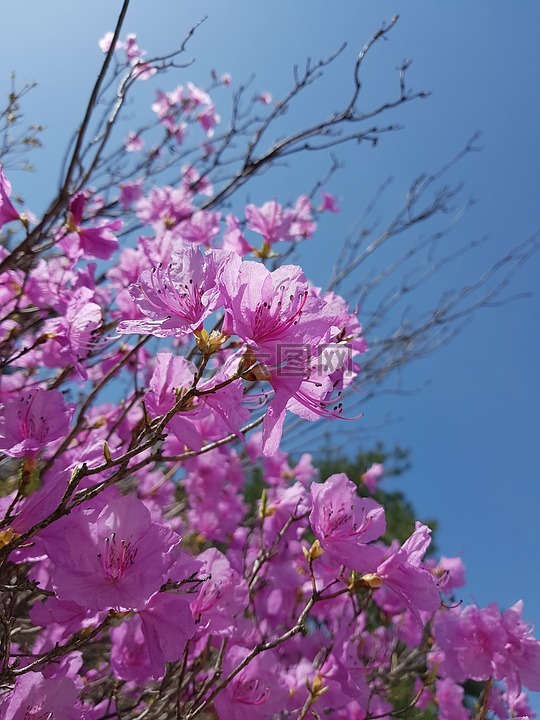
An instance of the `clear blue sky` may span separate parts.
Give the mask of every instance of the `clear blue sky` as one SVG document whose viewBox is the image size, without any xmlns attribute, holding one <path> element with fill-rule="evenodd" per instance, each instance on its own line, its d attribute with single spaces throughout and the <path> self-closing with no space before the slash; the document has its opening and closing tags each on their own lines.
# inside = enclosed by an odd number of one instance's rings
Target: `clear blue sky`
<svg viewBox="0 0 540 720">
<path fill-rule="evenodd" d="M 365 65 L 366 94 L 371 98 L 386 97 L 394 86 L 394 69 L 405 57 L 414 59 L 409 78 L 414 89 L 431 89 L 433 97 L 397 112 L 392 119 L 403 123 L 406 129 L 385 139 L 378 148 L 352 147 L 341 154 L 347 165 L 328 188 L 342 199 L 342 214 L 326 217 L 305 257 L 305 268 L 317 284 L 325 285 L 340 241 L 380 183 L 391 174 L 395 179 L 380 215 L 397 208 L 405 188 L 416 174 L 432 170 L 458 150 L 475 130 L 481 130 L 483 152 L 467 159 L 452 176 L 465 182 L 466 191 L 478 201 L 458 230 L 457 240 L 490 237 L 485 247 L 445 276 L 446 287 L 457 287 L 540 226 L 540 137 L 540 66 L 537 53 L 540 6 L 536 0 L 492 0 L 437 2 L 430 0 L 343 0 L 332 5 L 314 0 L 244 0 L 226 1 L 135 0 L 125 29 L 139 34 L 141 45 L 155 52 L 170 49 L 183 39 L 186 29 L 204 14 L 210 16 L 189 47 L 197 63 L 170 82 L 207 83 L 209 70 L 230 71 L 237 83 L 256 72 L 255 90 L 269 90 L 276 97 L 290 85 L 292 64 L 329 54 L 345 39 L 349 44 L 345 57 L 327 83 L 312 90 L 296 118 L 301 123 L 333 110 L 349 82 L 353 55 L 384 20 L 399 12 L 402 16 L 389 41 L 377 48 Z M 480 313 L 456 341 L 405 371 L 402 385 L 412 388 L 431 380 L 420 393 L 405 397 L 383 396 L 365 407 L 366 417 L 357 424 L 364 443 L 367 428 L 373 428 L 372 437 L 411 448 L 414 468 L 402 482 L 422 518 L 435 517 L 440 521 L 439 546 L 444 555 L 462 554 L 468 570 L 468 586 L 463 599 L 484 604 L 495 600 L 505 607 L 523 597 L 526 616 L 540 629 L 540 509 L 539 375 L 540 337 L 540 257 L 536 257 L 512 282 L 507 295 L 532 289 L 532 298 Z M 21 187 L 30 203 L 39 211 L 56 187 L 61 150 L 78 120 L 101 59 L 96 40 L 112 27 L 120 2 L 96 0 L 91 4 L 62 0 L 20 0 L 4 10 L 0 33 L 0 88 L 5 95 L 8 71 L 16 69 L 20 78 L 40 81 L 28 105 L 30 119 L 46 124 L 45 149 L 36 157 L 38 172 L 33 176 L 13 175 L 14 188 Z M 251 195 L 255 201 L 276 197 L 283 202 L 309 189 L 326 168 L 325 159 L 311 159 L 266 175 Z M 149 85 L 143 89 L 149 99 L 153 91 Z M 383 424 L 389 414 L 395 421 Z"/>
</svg>

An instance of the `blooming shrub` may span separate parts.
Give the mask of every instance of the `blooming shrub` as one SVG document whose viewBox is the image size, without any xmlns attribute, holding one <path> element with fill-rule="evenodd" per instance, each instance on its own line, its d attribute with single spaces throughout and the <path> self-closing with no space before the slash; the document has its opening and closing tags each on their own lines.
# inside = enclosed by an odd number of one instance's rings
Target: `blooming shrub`
<svg viewBox="0 0 540 720">
<path fill-rule="evenodd" d="M 364 495 L 344 473 L 319 479 L 308 454 L 294 467 L 279 448 L 288 412 L 306 422 L 347 417 L 345 394 L 361 372 L 357 361 L 368 348 L 357 315 L 340 296 L 313 287 L 298 265 L 281 262 L 279 251 L 313 236 L 319 212 L 338 210 L 334 197 L 322 192 L 317 210 L 306 194 L 289 206 L 270 200 L 224 217 L 204 200 L 216 197 L 206 164 L 219 157 L 218 116 L 210 93 L 191 84 L 159 92 L 153 106 L 162 154 L 202 132 L 200 161 L 184 167 L 176 186 L 159 184 L 144 161 L 138 174 L 110 185 L 102 196 L 84 177 L 68 176 L 69 198 L 35 222 L 12 201 L 10 181 L 0 169 L 0 223 L 16 230 L 0 253 L 1 317 L 0 450 L 3 456 L 0 543 L 2 583 L 2 719 L 43 718 L 298 718 L 383 718 L 420 708 L 441 718 L 532 716 L 522 689 L 540 691 L 540 645 L 522 619 L 520 604 L 506 611 L 459 605 L 452 593 L 464 583 L 459 559 L 426 560 L 431 530 L 420 522 L 406 542 L 384 543 L 385 510 L 373 497 L 384 468 L 375 464 L 364 476 Z M 148 80 L 161 69 L 140 50 L 133 35 L 122 41 L 110 34 L 99 44 L 109 59 L 116 52 L 129 80 Z M 124 146 L 130 155 L 147 152 L 142 133 L 132 131 Z M 254 482 L 250 467 L 259 469 L 258 501 L 249 501 Z M 405 706 L 399 706 L 395 688 L 411 688 Z M 256 102 L 270 106 L 272 96 L 264 92 Z M 483 683 L 474 696 L 466 681 Z"/>
</svg>

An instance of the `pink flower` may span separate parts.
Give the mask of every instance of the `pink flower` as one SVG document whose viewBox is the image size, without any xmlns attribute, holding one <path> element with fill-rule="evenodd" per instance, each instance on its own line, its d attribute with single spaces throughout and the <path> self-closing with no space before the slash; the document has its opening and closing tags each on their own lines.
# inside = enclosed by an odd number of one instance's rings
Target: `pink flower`
<svg viewBox="0 0 540 720">
<path fill-rule="evenodd" d="M 263 207 L 260 207 L 250 204 L 245 207 L 245 214 L 247 227 L 262 236 L 266 243 L 271 244 L 275 242 L 290 240 L 292 239 L 289 233 L 291 227 L 292 219 L 290 214 L 284 212 L 280 204 L 275 200 L 264 203 Z"/>
<path fill-rule="evenodd" d="M 140 136 L 133 132 L 129 132 L 124 141 L 124 146 L 127 152 L 139 151 L 144 148 L 144 140 Z"/>
<path fill-rule="evenodd" d="M 27 531 L 46 517 L 57 508 L 67 488 L 70 475 L 69 471 L 58 467 L 58 463 L 54 463 L 41 479 L 41 486 L 27 497 L 20 498 L 15 507 L 11 512 L 13 519 L 10 523 L 10 529 L 17 533 L 21 534 Z"/>
<path fill-rule="evenodd" d="M 139 200 L 142 196 L 142 180 L 138 180 L 134 182 L 125 183 L 120 185 L 120 195 L 119 200 L 122 207 L 127 208 L 131 207 L 133 203 Z"/>
<path fill-rule="evenodd" d="M 73 293 L 62 316 L 46 322 L 45 329 L 50 335 L 50 339 L 43 349 L 43 361 L 49 367 L 73 365 L 82 379 L 87 379 L 87 369 L 82 363 L 88 356 L 96 341 L 93 334 L 102 323 L 102 311 L 101 306 L 94 302 L 94 292 L 87 287 L 82 286 Z"/>
<path fill-rule="evenodd" d="M 114 32 L 108 31 L 98 42 L 98 46 L 102 52 L 107 53 L 111 46 L 114 35 Z M 119 41 L 116 42 L 115 51 L 122 47 L 122 43 Z"/>
<path fill-rule="evenodd" d="M 189 508 L 187 516 L 189 526 L 199 534 L 216 543 L 228 543 L 231 537 L 242 524 L 248 509 L 243 497 L 243 490 L 245 479 L 240 462 L 234 451 L 228 450 L 228 445 L 221 448 L 217 448 L 205 454 L 186 461 L 186 468 L 188 475 L 184 478 L 183 485 L 186 491 Z M 210 423 L 203 425 L 209 436 L 215 434 L 213 416 L 209 415 Z M 223 437 L 223 426 L 218 426 L 218 437 Z"/>
<path fill-rule="evenodd" d="M 280 532 L 285 538 L 285 542 L 294 540 L 298 537 L 299 529 L 308 525 L 307 515 L 311 508 L 311 497 L 304 487 L 299 481 L 294 484 L 269 490 L 267 494 L 267 515 L 264 522 L 262 534 L 267 547 L 271 547 L 278 540 Z M 284 529 L 292 516 L 304 518 L 292 524 L 288 531 L 284 534 Z"/>
<path fill-rule="evenodd" d="M 435 575 L 441 575 L 441 579 L 439 585 L 440 590 L 447 594 L 451 593 L 454 589 L 465 585 L 465 567 L 461 558 L 457 557 L 449 557 L 441 556 L 438 565 L 434 568 Z"/>
<path fill-rule="evenodd" d="M 197 211 L 190 218 L 181 224 L 178 228 L 178 236 L 183 240 L 191 243 L 210 247 L 212 239 L 217 235 L 220 229 L 220 222 L 221 214 L 217 212 L 203 211 Z"/>
<path fill-rule="evenodd" d="M 232 680 L 216 698 L 214 702 L 218 716 L 222 720 L 254 720 L 266 718 L 271 719 L 287 705 L 289 694 L 283 679 L 277 674 L 280 666 L 278 660 L 270 650 L 256 657 L 241 671 Z M 228 647 L 224 671 L 225 677 L 249 653 L 248 649 L 238 646 Z"/>
<path fill-rule="evenodd" d="M 342 337 L 346 337 L 348 346 L 352 349 L 353 355 L 365 353 L 368 349 L 368 345 L 362 334 L 362 326 L 357 317 L 357 309 L 352 314 L 349 309 L 348 304 L 342 297 L 332 292 L 325 292 L 321 297 L 328 306 L 330 311 L 334 317 L 334 324 L 337 329 L 337 335 L 332 335 L 332 341 L 336 342 Z M 354 368 L 350 367 L 348 369 L 352 372 Z M 359 371 L 357 366 L 355 374 Z"/>
<path fill-rule="evenodd" d="M 239 271 L 230 272 L 228 267 L 223 275 L 226 311 L 222 332 L 238 335 L 249 347 L 243 359 L 246 378 L 270 382 L 275 394 L 268 407 L 263 426 L 263 452 L 267 457 L 277 451 L 287 408 L 311 421 L 323 416 L 330 417 L 338 416 L 325 408 L 332 384 L 324 372 L 316 377 L 319 347 L 329 335 L 334 319 L 329 307 L 309 286 L 300 268 L 292 265 L 285 265 L 271 272 L 261 263 L 247 261 L 240 264 Z"/>
<path fill-rule="evenodd" d="M 17 220 L 21 217 L 9 199 L 11 192 L 11 184 L 3 172 L 1 163 L 0 166 L 0 228 L 8 222 Z"/>
<path fill-rule="evenodd" d="M 210 197 L 213 193 L 213 187 L 208 177 L 199 173 L 193 165 L 189 165 L 182 168 L 182 182 L 188 192 L 198 193 Z M 218 214 L 218 221 L 220 214 Z"/>
<path fill-rule="evenodd" d="M 126 52 L 127 59 L 133 64 L 141 58 L 145 56 L 147 52 L 139 47 L 137 43 L 137 36 L 134 32 L 127 35 L 125 44 L 123 46 Z"/>
<path fill-rule="evenodd" d="M 192 386 L 196 368 L 182 356 L 174 356 L 169 353 L 158 353 L 156 357 L 156 365 L 150 381 L 150 390 L 146 395 L 146 400 L 148 411 L 152 417 L 158 417 L 167 413 L 174 405 L 177 399 L 176 392 L 182 388 L 185 390 Z M 182 443 L 192 450 L 197 451 L 202 447 L 202 436 L 193 412 L 176 413 L 167 426 Z"/>
<path fill-rule="evenodd" d="M 211 106 L 212 102 L 210 96 L 205 91 L 198 87 L 191 82 L 186 83 L 186 95 L 185 100 L 189 109 L 203 105 Z"/>
<path fill-rule="evenodd" d="M 146 641 L 146 647 L 149 655 L 152 672 L 154 679 L 158 679 L 164 676 L 166 662 L 175 662 L 182 657 L 186 643 L 195 634 L 195 625 L 188 601 L 189 597 L 184 594 L 167 593 L 163 592 L 154 595 L 144 609 L 139 612 L 142 624 L 142 632 Z"/>
<path fill-rule="evenodd" d="M 183 247 L 173 254 L 172 260 L 167 267 L 160 266 L 142 272 L 137 283 L 130 287 L 130 296 L 146 318 L 139 320 L 127 320 L 120 323 L 117 330 L 120 334 L 131 333 L 149 333 L 161 337 L 189 334 L 201 328 L 204 320 L 219 307 L 221 300 L 221 293 L 218 280 L 224 266 L 232 259 L 240 260 L 235 254 L 222 251 L 210 251 L 203 256 L 196 245 Z"/>
<path fill-rule="evenodd" d="M 223 249 L 235 252 L 241 257 L 251 252 L 252 248 L 247 242 L 241 229 L 239 221 L 237 217 L 231 213 L 226 216 L 226 229 L 223 234 Z"/>
<path fill-rule="evenodd" d="M 32 301 L 28 287 L 32 280 L 27 280 L 25 284 L 25 275 L 22 271 L 10 269 L 0 274 L 0 305 L 4 316 L 8 315 L 18 303 L 26 305 L 28 300 Z M 0 337 L 3 339 L 16 324 L 12 324 L 4 320 L 0 329 Z M 4 260 L 10 253 L 4 247 L 0 246 L 0 262 Z M 27 299 L 21 293 L 24 286 L 27 290 Z"/>
<path fill-rule="evenodd" d="M 319 343 L 331 326 L 333 318 L 327 311 L 325 304 L 309 287 L 300 266 L 285 265 L 271 272 L 261 263 L 246 261 L 238 265 L 233 263 L 223 275 L 226 292 L 226 315 L 223 330 L 226 334 L 236 334 L 250 346 L 256 359 L 267 365 L 282 368 L 298 360 L 298 350 L 302 351 Z M 294 379 L 302 379 L 306 360 L 302 356 L 299 372 L 293 373 Z"/>
<path fill-rule="evenodd" d="M 202 128 L 206 133 L 209 138 L 213 137 L 215 128 L 221 121 L 221 117 L 216 113 L 214 105 L 210 105 L 202 111 L 198 113 L 197 118 Z"/>
<path fill-rule="evenodd" d="M 438 680 L 435 682 L 437 703 L 439 707 L 439 720 L 467 720 L 471 717 L 463 705 L 464 693 L 464 688 L 447 678 L 442 680 Z"/>
<path fill-rule="evenodd" d="M 505 649 L 506 662 L 497 657 L 497 665 L 500 673 L 504 674 L 507 680 L 507 685 L 511 693 L 519 695 L 523 685 L 530 690 L 536 692 L 540 691 L 540 642 L 532 636 L 532 628 L 525 623 L 522 618 L 523 603 L 520 601 L 503 613 L 502 620 L 507 633 L 508 640 Z"/>
<path fill-rule="evenodd" d="M 292 219 L 290 230 L 291 237 L 305 239 L 311 237 L 315 232 L 317 225 L 313 219 L 312 214 L 312 205 L 309 197 L 305 195 L 301 195 L 296 201 L 294 209 L 287 213 Z"/>
<path fill-rule="evenodd" d="M 137 202 L 136 209 L 137 215 L 144 224 L 152 224 L 159 231 L 164 231 L 173 228 L 182 221 L 191 217 L 194 211 L 191 201 L 192 193 L 184 185 L 179 188 L 173 188 L 168 186 L 152 188 L 146 197 L 142 198 Z"/>
<path fill-rule="evenodd" d="M 57 632 L 60 639 L 66 638 L 85 628 L 97 625 L 106 617 L 104 612 L 94 612 L 80 606 L 73 602 L 64 602 L 53 596 L 49 596 L 42 602 L 34 602 L 29 615 L 34 625 L 45 627 Z"/>
<path fill-rule="evenodd" d="M 422 560 L 431 540 L 429 527 L 417 522 L 414 533 L 407 539 L 399 549 L 384 560 L 376 569 L 376 575 L 383 581 L 383 587 L 392 590 L 417 619 L 421 625 L 422 622 L 419 610 L 434 612 L 440 607 L 440 598 L 438 589 L 433 575 L 424 565 Z"/>
<path fill-rule="evenodd" d="M 375 493 L 378 483 L 382 476 L 384 472 L 384 466 L 379 463 L 373 463 L 366 471 L 362 476 L 362 480 L 367 488 L 371 494 Z"/>
<path fill-rule="evenodd" d="M 147 80 L 152 77 L 157 73 L 157 68 L 148 62 L 142 62 L 139 60 L 132 63 L 133 69 L 132 76 L 140 80 Z"/>
<path fill-rule="evenodd" d="M 457 682 L 461 682 L 469 678 L 479 681 L 487 680 L 494 674 L 496 657 L 503 658 L 507 641 L 507 636 L 499 609 L 493 604 L 483 609 L 468 605 L 464 610 L 450 610 L 439 615 L 435 624 L 434 633 L 437 643 L 444 652 L 442 667 L 445 675 Z"/>
<path fill-rule="evenodd" d="M 322 192 L 322 203 L 318 208 L 319 212 L 328 211 L 334 213 L 339 212 L 339 207 L 335 196 L 325 192 Z"/>
<path fill-rule="evenodd" d="M 186 408 L 172 417 L 167 426 L 181 443 L 196 451 L 201 449 L 203 437 L 209 439 L 208 427 L 213 437 L 220 437 L 231 432 L 243 439 L 240 428 L 249 418 L 249 411 L 242 406 L 243 396 L 243 388 L 240 380 L 236 380 L 214 392 L 210 392 L 192 400 Z M 169 353 L 158 353 L 154 372 L 150 381 L 150 391 L 146 396 L 148 409 L 151 415 L 156 416 L 163 415 L 171 409 L 180 397 L 179 393 L 183 393 L 192 386 L 196 368 L 181 356 L 174 356 Z M 201 391 L 208 390 L 228 378 L 224 375 L 218 372 L 211 380 L 201 383 L 198 387 Z"/>
<path fill-rule="evenodd" d="M 233 635 L 239 619 L 243 617 L 243 611 L 248 601 L 248 593 L 247 584 L 231 566 L 227 558 L 215 548 L 210 548 L 196 557 L 203 562 L 204 566 L 200 573 L 209 577 L 201 584 L 198 596 L 191 604 L 191 610 L 204 634 L 208 634 L 229 637 Z"/>
<path fill-rule="evenodd" d="M 177 391 L 181 389 L 188 389 L 192 385 L 196 370 L 196 367 L 182 356 L 173 355 L 169 352 L 161 352 L 156 354 L 154 371 L 149 384 L 150 390 L 145 397 L 147 409 L 152 417 L 157 417 L 166 413 L 175 403 Z"/>
<path fill-rule="evenodd" d="M 150 599 L 167 579 L 167 573 L 174 558 L 171 550 L 180 542 L 180 537 L 166 527 L 151 521 L 150 513 L 143 503 L 133 495 L 121 496 L 115 491 L 109 491 L 91 506 L 86 506 L 57 521 L 39 535 L 53 564 L 51 579 L 57 597 L 62 600 L 73 601 L 85 608 L 96 610 L 114 609 L 119 610 L 143 609 Z M 65 537 L 71 538 L 66 545 Z"/>
<path fill-rule="evenodd" d="M 29 672 L 17 678 L 13 692 L 2 696 L 2 705 L 0 709 L 0 720 L 21 720 L 57 718 L 64 720 L 79 720 L 89 717 L 80 704 L 78 700 L 79 691 L 74 681 L 68 677 L 45 678 L 40 672 Z"/>
<path fill-rule="evenodd" d="M 152 668 L 150 658 L 146 646 L 146 641 L 142 631 L 140 616 L 137 615 L 128 619 L 118 626 L 111 628 L 110 633 L 111 641 L 110 666 L 116 678 L 121 680 L 143 684 L 152 676 Z"/>
<path fill-rule="evenodd" d="M 156 102 L 151 105 L 151 110 L 162 119 L 169 116 L 177 103 L 181 102 L 183 88 L 180 86 L 177 90 L 170 93 L 165 93 L 160 90 L 157 91 L 156 96 Z"/>
<path fill-rule="evenodd" d="M 313 506 L 310 516 L 310 524 L 321 546 L 337 562 L 359 572 L 372 572 L 380 559 L 382 552 L 381 548 L 367 545 L 382 535 L 386 528 L 384 510 L 380 505 L 370 498 L 362 498 L 357 495 L 354 483 L 341 473 L 333 475 L 321 484 L 314 483 L 311 487 Z"/>
<path fill-rule="evenodd" d="M 298 396 L 300 401 L 294 410 L 302 412 L 302 408 L 306 405 L 312 405 L 309 397 L 301 394 L 302 376 L 292 377 L 283 376 L 277 372 L 266 369 L 260 378 L 270 382 L 274 391 L 274 396 L 268 405 L 262 427 L 262 450 L 265 457 L 274 456 L 279 450 L 279 445 L 281 440 L 286 413 L 292 398 Z"/>
<path fill-rule="evenodd" d="M 11 457 L 36 457 L 42 449 L 55 440 L 63 437 L 67 434 L 75 406 L 70 404 L 66 406 L 62 393 L 57 390 L 50 390 L 36 389 L 20 397 L 10 397 L 5 404 L 1 411 L 0 422 L 0 450 Z"/>
<path fill-rule="evenodd" d="M 187 513 L 188 525 L 195 530 L 200 537 L 215 543 L 228 543 L 236 530 L 242 524 L 248 509 L 241 496 L 236 489 L 224 485 L 215 495 L 204 494 L 202 490 L 190 497 L 190 507 Z"/>
<path fill-rule="evenodd" d="M 516 693 L 508 691 L 503 696 L 504 700 L 508 703 L 508 708 L 512 713 L 512 717 L 516 720 L 527 720 L 536 717 L 536 713 L 533 712 L 529 704 L 529 699 L 525 692 Z M 499 716 L 502 717 L 502 712 Z"/>
<path fill-rule="evenodd" d="M 82 228 L 81 224 L 86 200 L 84 193 L 77 193 L 72 199 L 69 207 L 70 213 L 66 227 L 68 235 L 59 242 L 60 246 L 73 258 L 79 250 L 86 256 L 108 260 L 118 248 L 118 241 L 114 233 L 119 232 L 122 227 L 122 221 L 118 219 L 93 228 Z"/>
</svg>

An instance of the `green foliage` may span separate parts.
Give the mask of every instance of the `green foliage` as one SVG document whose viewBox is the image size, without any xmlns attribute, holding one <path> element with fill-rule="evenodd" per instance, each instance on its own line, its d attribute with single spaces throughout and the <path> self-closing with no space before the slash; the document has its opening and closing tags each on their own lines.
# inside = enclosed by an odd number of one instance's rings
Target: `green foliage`
<svg viewBox="0 0 540 720">
<path fill-rule="evenodd" d="M 252 513 L 261 497 L 262 493 L 265 486 L 263 478 L 263 473 L 262 468 L 256 465 L 253 465 L 246 470 L 247 482 L 244 489 L 244 500 L 249 505 Z"/>
<path fill-rule="evenodd" d="M 424 710 L 417 707 L 417 703 L 420 698 L 414 687 L 414 680 L 412 676 L 402 678 L 391 690 L 389 695 L 389 699 L 392 704 L 397 717 L 403 720 L 437 720 L 439 716 L 438 709 L 432 700 Z"/>
</svg>

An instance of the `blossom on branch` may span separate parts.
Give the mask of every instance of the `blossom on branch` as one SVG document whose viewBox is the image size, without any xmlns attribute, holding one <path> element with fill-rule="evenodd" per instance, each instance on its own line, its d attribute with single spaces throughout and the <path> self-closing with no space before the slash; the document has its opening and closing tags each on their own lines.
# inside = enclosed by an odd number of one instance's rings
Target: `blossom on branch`
<svg viewBox="0 0 540 720">
<path fill-rule="evenodd" d="M 1 163 L 0 166 L 0 228 L 6 223 L 20 219 L 20 215 L 11 202 L 9 198 L 11 194 L 11 184 L 3 172 Z"/>
<path fill-rule="evenodd" d="M 35 457 L 50 443 L 63 437 L 67 434 L 75 406 L 71 404 L 66 404 L 62 393 L 57 390 L 44 390 L 39 388 L 19 396 L 11 396 L 0 409 L 0 451 L 12 457 Z"/>
<path fill-rule="evenodd" d="M 81 192 L 76 194 L 70 202 L 68 220 L 65 227 L 67 235 L 59 241 L 59 245 L 71 257 L 76 257 L 79 253 L 87 257 L 93 257 L 108 260 L 118 248 L 118 240 L 115 234 L 122 229 L 122 221 L 118 219 L 108 223 L 104 223 L 96 227 L 88 228 L 81 227 L 86 200 L 85 194 Z"/>
<path fill-rule="evenodd" d="M 359 572 L 374 572 L 383 552 L 379 546 L 369 544 L 384 534 L 386 528 L 384 508 L 370 498 L 362 498 L 357 495 L 354 483 L 341 473 L 332 476 L 323 483 L 313 483 L 311 487 L 313 505 L 310 516 L 310 525 L 323 550 L 327 551 L 335 561 Z"/>
<path fill-rule="evenodd" d="M 239 259 L 235 254 L 224 251 L 209 251 L 203 256 L 196 245 L 182 247 L 174 253 L 171 262 L 166 266 L 159 266 L 142 272 L 136 284 L 130 286 L 130 294 L 135 304 L 146 318 L 139 320 L 124 320 L 118 326 L 117 331 L 122 334 L 127 333 L 148 333 L 161 337 L 189 334 L 202 328 L 203 321 L 222 305 L 222 295 L 219 279 L 226 265 Z"/>
<path fill-rule="evenodd" d="M 99 501 L 78 509 L 45 530 L 39 538 L 53 564 L 51 580 L 56 596 L 62 600 L 73 601 L 85 608 L 96 610 L 114 609 L 120 611 L 144 608 L 152 596 L 157 593 L 167 578 L 167 573 L 174 559 L 173 551 L 180 541 L 180 537 L 164 526 L 151 521 L 150 513 L 142 502 L 132 495 L 122 496 L 109 490 Z M 65 544 L 65 538 L 71 539 Z"/>
</svg>

